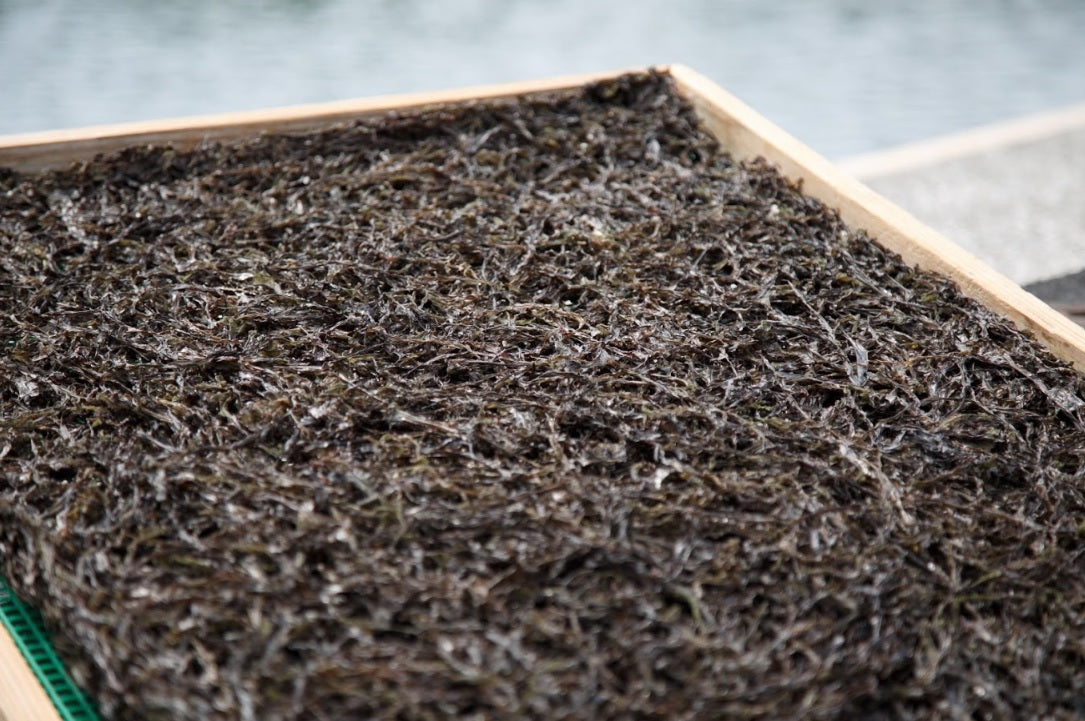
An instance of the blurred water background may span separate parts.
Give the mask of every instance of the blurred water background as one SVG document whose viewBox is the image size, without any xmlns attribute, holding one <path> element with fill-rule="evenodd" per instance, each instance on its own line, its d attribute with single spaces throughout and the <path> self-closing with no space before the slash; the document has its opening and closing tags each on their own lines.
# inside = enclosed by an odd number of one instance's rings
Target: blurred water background
<svg viewBox="0 0 1085 721">
<path fill-rule="evenodd" d="M 822 153 L 837 158 L 1085 100 L 1085 2 L 1075 0 L 703 0 L 670 3 L 663 0 L 469 0 L 458 2 L 411 0 L 189 0 L 177 3 L 125 0 L 0 0 L 0 133 L 7 133 L 293 104 L 683 61 L 704 73 Z"/>
</svg>

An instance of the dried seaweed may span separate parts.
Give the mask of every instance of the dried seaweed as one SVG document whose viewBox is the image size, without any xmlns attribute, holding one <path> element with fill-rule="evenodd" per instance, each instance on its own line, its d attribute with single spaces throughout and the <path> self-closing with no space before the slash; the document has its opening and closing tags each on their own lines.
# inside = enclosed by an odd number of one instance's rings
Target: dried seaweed
<svg viewBox="0 0 1085 721">
<path fill-rule="evenodd" d="M 190 151 L 140 147 L 48 175 L 0 178 L 0 571 L 50 620 L 62 654 L 111 719 L 573 718 L 908 719 L 1080 718 L 1085 712 L 1085 439 L 1082 380 L 1031 339 L 963 297 L 951 283 L 908 267 L 761 163 L 737 164 L 716 148 L 664 77 L 648 73 L 565 93 L 398 114 L 313 134 L 265 137 Z"/>
</svg>

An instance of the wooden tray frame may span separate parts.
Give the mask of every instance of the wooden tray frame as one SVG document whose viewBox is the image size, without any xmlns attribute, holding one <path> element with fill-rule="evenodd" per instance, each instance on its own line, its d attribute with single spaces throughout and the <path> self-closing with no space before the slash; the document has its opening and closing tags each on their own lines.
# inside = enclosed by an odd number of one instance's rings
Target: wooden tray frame
<svg viewBox="0 0 1085 721">
<path fill-rule="evenodd" d="M 0 624 L 0 721 L 62 721 L 55 707 L 22 655 L 14 640 L 5 627 Z"/>
<path fill-rule="evenodd" d="M 878 243 L 902 256 L 906 262 L 951 278 L 968 295 L 1036 337 L 1058 357 L 1085 372 L 1085 330 L 1027 292 L 989 266 L 842 171 L 702 75 L 680 64 L 656 69 L 668 74 L 724 149 L 740 160 L 762 157 L 779 168 L 790 180 L 801 181 L 803 191 L 836 209 L 849 225 L 866 230 Z M 264 133 L 300 131 L 394 110 L 413 109 L 572 88 L 621 75 L 629 70 L 428 93 L 420 93 L 265 110 L 14 135 L 0 136 L 0 165 L 28 173 L 55 168 L 134 145 L 169 143 L 181 149 L 209 141 L 236 139 Z M 7 721 L 60 720 L 40 686 L 28 687 L 29 670 L 5 631 L 0 628 L 0 718 Z"/>
</svg>

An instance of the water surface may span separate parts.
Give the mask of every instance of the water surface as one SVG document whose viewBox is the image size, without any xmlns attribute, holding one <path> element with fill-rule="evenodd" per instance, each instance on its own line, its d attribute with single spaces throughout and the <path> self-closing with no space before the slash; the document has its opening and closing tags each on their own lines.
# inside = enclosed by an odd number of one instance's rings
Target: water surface
<svg viewBox="0 0 1085 721">
<path fill-rule="evenodd" d="M 859 0 L 689 1 L 470 0 L 458 2 L 319 0 L 146 2 L 142 0 L 0 0 L 0 133 L 253 108 L 683 61 L 704 73 L 821 152 L 839 157 L 1085 100 L 1085 3 L 1074 0 L 894 0 L 876 3 Z"/>
</svg>

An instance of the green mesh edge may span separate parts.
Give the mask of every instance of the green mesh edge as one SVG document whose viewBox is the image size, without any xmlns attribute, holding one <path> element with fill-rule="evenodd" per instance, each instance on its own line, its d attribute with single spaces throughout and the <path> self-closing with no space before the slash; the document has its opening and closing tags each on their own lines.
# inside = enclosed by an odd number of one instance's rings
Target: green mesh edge
<svg viewBox="0 0 1085 721">
<path fill-rule="evenodd" d="M 100 717 L 88 699 L 71 679 L 48 639 L 39 614 L 17 598 L 4 579 L 0 576 L 0 621 L 10 634 L 28 664 L 44 688 L 64 721 L 101 721 Z"/>
</svg>

